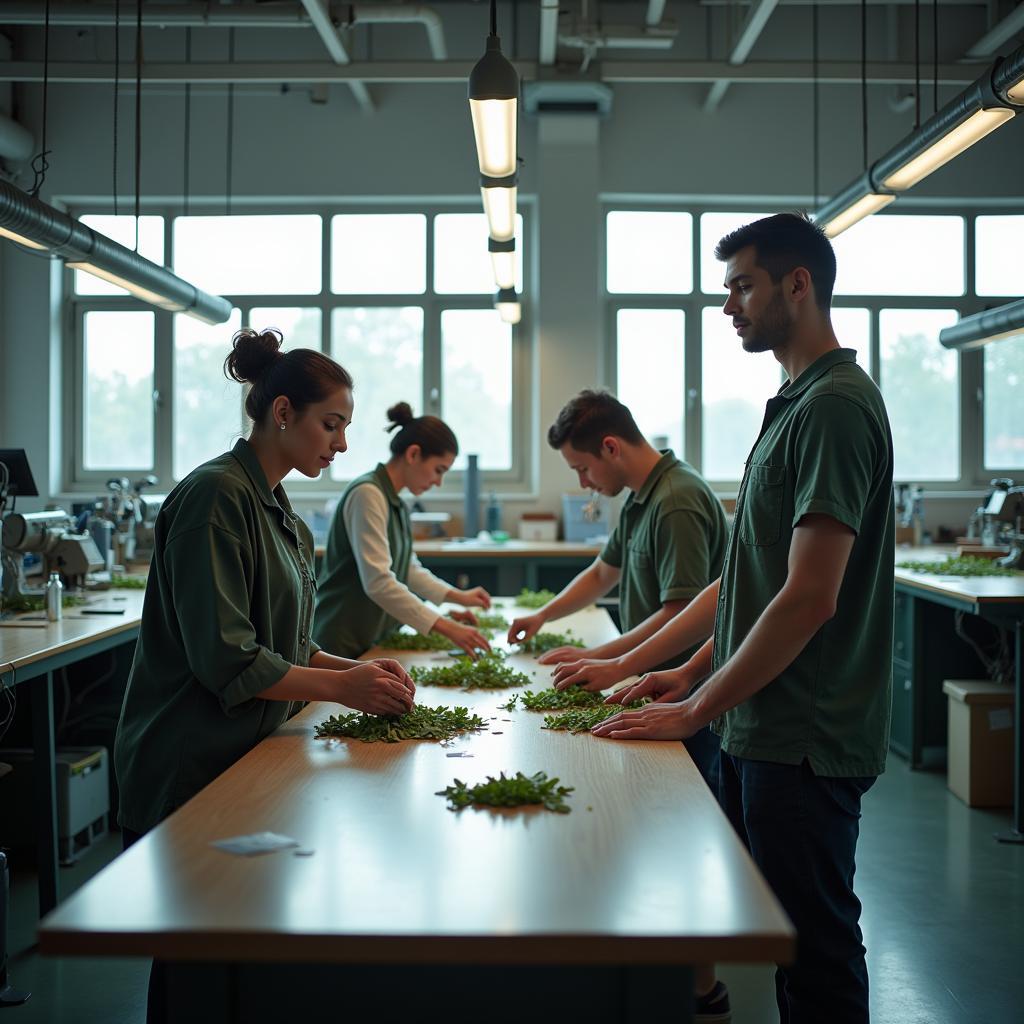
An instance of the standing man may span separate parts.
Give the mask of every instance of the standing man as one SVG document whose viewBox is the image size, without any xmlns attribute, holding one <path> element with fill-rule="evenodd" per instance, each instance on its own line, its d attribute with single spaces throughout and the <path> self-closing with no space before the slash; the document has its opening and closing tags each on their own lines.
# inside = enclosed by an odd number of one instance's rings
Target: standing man
<svg viewBox="0 0 1024 1024">
<path fill-rule="evenodd" d="M 835 273 L 835 253 L 821 229 L 799 215 L 781 214 L 746 225 L 721 240 L 715 255 L 726 264 L 726 306 L 746 352 L 772 352 L 788 373 L 788 381 L 769 403 L 740 487 L 724 572 L 669 628 L 679 648 L 714 634 L 684 669 L 647 675 L 624 699 L 652 693 L 658 702 L 605 721 L 593 732 L 615 738 L 682 738 L 712 722 L 722 741 L 719 800 L 797 928 L 797 961 L 776 973 L 777 1000 L 783 1024 L 865 1024 L 869 1019 L 868 982 L 859 919 L 861 907 L 853 888 L 861 799 L 884 768 L 890 715 L 894 553 L 891 432 L 879 390 L 834 335 L 829 312 Z M 711 675 L 690 697 L 688 679 Z"/>
</svg>

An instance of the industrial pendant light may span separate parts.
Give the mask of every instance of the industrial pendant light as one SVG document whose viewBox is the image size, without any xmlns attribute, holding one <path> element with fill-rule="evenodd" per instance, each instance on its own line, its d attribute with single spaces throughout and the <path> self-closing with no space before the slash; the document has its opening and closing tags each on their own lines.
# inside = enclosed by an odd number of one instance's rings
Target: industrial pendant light
<svg viewBox="0 0 1024 1024">
<path fill-rule="evenodd" d="M 496 285 L 499 290 L 514 289 L 515 285 L 515 240 L 501 241 L 490 238 L 488 244 Z"/>
<path fill-rule="evenodd" d="M 502 321 L 514 325 L 519 324 L 522 313 L 522 308 L 517 294 L 513 288 L 501 288 L 495 296 L 495 306 Z"/>
<path fill-rule="evenodd" d="M 510 183 L 506 184 L 507 179 L 482 179 L 481 193 L 485 212 L 487 219 L 489 236 L 497 241 L 507 241 L 514 238 L 516 221 L 517 203 L 517 188 L 515 176 L 511 176 Z M 488 181 L 504 182 L 502 184 L 488 185 Z"/>
<path fill-rule="evenodd" d="M 490 33 L 487 38 L 485 53 L 472 70 L 469 80 L 469 97 L 480 175 L 489 178 L 507 178 L 515 174 L 517 166 L 517 110 L 519 90 L 519 79 L 515 68 L 501 52 L 500 38 L 497 34 L 496 0 L 490 0 Z"/>
<path fill-rule="evenodd" d="M 949 349 L 971 350 L 995 341 L 1012 337 L 1024 337 L 1024 298 L 1001 306 L 964 317 L 957 323 L 941 330 L 939 336 L 940 344 Z"/>
</svg>

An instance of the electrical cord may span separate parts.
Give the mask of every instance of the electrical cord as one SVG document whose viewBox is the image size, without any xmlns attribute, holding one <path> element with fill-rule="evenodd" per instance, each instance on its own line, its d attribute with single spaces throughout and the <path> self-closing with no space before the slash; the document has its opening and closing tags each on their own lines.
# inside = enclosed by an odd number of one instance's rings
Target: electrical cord
<svg viewBox="0 0 1024 1024">
<path fill-rule="evenodd" d="M 865 171 L 869 170 L 868 161 L 868 118 L 867 95 L 867 0 L 861 0 L 861 90 L 863 161 Z"/>
<path fill-rule="evenodd" d="M 114 27 L 114 83 L 113 106 L 113 133 L 112 188 L 114 215 L 119 216 L 117 175 L 118 159 L 118 130 L 119 96 L 120 41 L 120 0 L 115 0 Z"/>
<path fill-rule="evenodd" d="M 997 637 L 994 651 L 986 650 L 980 643 L 970 636 L 966 629 L 968 612 L 956 611 L 954 617 L 954 631 L 956 636 L 972 648 L 989 677 L 999 684 L 1008 684 L 1012 674 L 1012 657 L 1006 634 L 1002 629 L 994 627 Z"/>
<path fill-rule="evenodd" d="M 141 133 L 142 129 L 141 108 L 142 31 L 142 0 L 137 0 L 136 35 L 136 52 L 135 56 L 136 72 L 135 145 L 135 253 L 139 252 L 139 233 L 141 182 Z"/>
<path fill-rule="evenodd" d="M 190 147 L 191 125 L 191 83 L 186 81 L 185 88 L 183 165 L 183 212 L 186 217 L 190 215 Z M 186 65 L 190 65 L 192 53 L 191 42 L 191 28 L 187 28 L 185 36 L 185 53 Z"/>
<path fill-rule="evenodd" d="M 914 20 L 915 36 L 915 129 L 919 128 L 921 123 L 921 94 L 920 55 L 920 0 L 915 0 Z"/>
<path fill-rule="evenodd" d="M 819 71 L 819 32 L 818 28 L 819 6 L 816 2 L 812 7 L 812 55 L 813 97 L 813 206 L 818 207 L 820 191 L 820 94 Z"/>
<path fill-rule="evenodd" d="M 45 6 L 44 55 L 43 101 L 42 106 L 42 150 L 31 160 L 31 167 L 35 175 L 34 182 L 28 193 L 33 197 L 37 197 L 45 181 L 46 174 L 49 168 L 48 158 L 50 151 L 47 147 L 48 91 L 49 54 L 50 34 L 50 0 L 46 0 Z"/>
</svg>

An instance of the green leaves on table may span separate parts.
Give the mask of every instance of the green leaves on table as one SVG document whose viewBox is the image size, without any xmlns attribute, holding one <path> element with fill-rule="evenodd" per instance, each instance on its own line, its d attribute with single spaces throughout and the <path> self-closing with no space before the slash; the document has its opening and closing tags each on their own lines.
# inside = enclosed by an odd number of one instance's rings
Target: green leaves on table
<svg viewBox="0 0 1024 1024">
<path fill-rule="evenodd" d="M 441 651 L 450 649 L 453 645 L 450 639 L 439 634 L 433 633 L 425 635 L 395 631 L 383 637 L 378 643 L 379 647 L 389 650 L 428 651 Z"/>
<path fill-rule="evenodd" d="M 524 587 L 515 599 L 515 604 L 520 607 L 531 609 L 539 609 L 554 599 L 556 595 L 552 592 L 546 589 L 538 591 L 533 591 Z"/>
<path fill-rule="evenodd" d="M 935 575 L 969 577 L 1011 577 L 1019 574 L 1017 570 L 1001 567 L 992 560 L 974 556 L 966 555 L 962 556 L 951 556 L 941 561 L 907 561 L 896 563 L 897 568 Z"/>
<path fill-rule="evenodd" d="M 485 782 L 470 786 L 458 779 L 454 779 L 454 784 L 435 794 L 448 798 L 450 810 L 457 811 L 471 805 L 480 805 L 494 807 L 512 807 L 538 805 L 556 813 L 569 813 L 571 809 L 565 800 L 575 787 L 558 786 L 559 778 L 550 778 L 542 771 L 528 777 L 519 772 L 509 778 L 502 772 L 497 779 L 489 775 Z"/>
<path fill-rule="evenodd" d="M 0 597 L 0 604 L 3 612 L 9 613 L 41 612 L 46 606 L 46 599 L 42 596 L 26 595 L 10 599 Z M 62 608 L 74 607 L 86 604 L 85 598 L 77 595 L 64 593 L 61 597 Z"/>
<path fill-rule="evenodd" d="M 603 705 L 605 695 L 599 692 L 586 691 L 575 685 L 562 690 L 546 689 L 535 692 L 528 689 L 521 694 L 523 708 L 534 711 L 558 710 Z"/>
<path fill-rule="evenodd" d="M 521 642 L 518 646 L 519 652 L 539 655 L 555 648 L 566 646 L 580 648 L 584 648 L 584 643 L 574 636 L 570 630 L 565 633 L 547 632 L 538 633 L 528 640 Z"/>
<path fill-rule="evenodd" d="M 475 661 L 465 657 L 458 658 L 451 665 L 430 667 L 416 666 L 410 669 L 410 674 L 416 684 L 457 687 L 467 690 L 506 688 L 530 684 L 531 680 L 526 674 L 516 671 L 507 663 L 500 652 L 495 651 L 481 656 Z"/>
<path fill-rule="evenodd" d="M 565 711 L 555 715 L 545 715 L 543 729 L 578 733 L 588 731 L 601 722 L 625 709 L 636 709 L 650 702 L 646 699 L 631 702 L 626 708 L 618 705 L 602 705 L 595 707 L 577 708 Z"/>
<path fill-rule="evenodd" d="M 465 733 L 485 729 L 486 721 L 462 707 L 430 707 L 416 704 L 410 711 L 400 716 L 379 716 L 357 712 L 332 716 L 315 727 L 316 738 L 343 737 L 358 739 L 364 742 L 396 742 L 413 739 L 446 740 Z"/>
<path fill-rule="evenodd" d="M 511 624 L 499 613 L 493 612 L 489 613 L 476 611 L 474 614 L 477 621 L 477 628 L 482 631 L 507 630 Z M 448 617 L 453 618 L 452 612 L 448 612 Z"/>
<path fill-rule="evenodd" d="M 498 707 L 501 710 L 510 711 L 514 710 L 517 706 L 519 698 L 519 694 L 515 694 L 504 704 L 499 704 Z"/>
</svg>

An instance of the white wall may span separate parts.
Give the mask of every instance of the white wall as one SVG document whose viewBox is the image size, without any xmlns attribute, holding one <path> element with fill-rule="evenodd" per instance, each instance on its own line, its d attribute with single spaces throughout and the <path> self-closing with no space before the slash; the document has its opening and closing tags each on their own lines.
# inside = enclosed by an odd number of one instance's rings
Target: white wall
<svg viewBox="0 0 1024 1024">
<path fill-rule="evenodd" d="M 715 116 L 701 111 L 704 85 L 616 86 L 612 115 L 603 121 L 521 119 L 522 193 L 536 198 L 539 217 L 536 290 L 529 297 L 534 345 L 534 459 L 538 507 L 555 509 L 572 480 L 542 438 L 561 403 L 581 387 L 601 383 L 604 321 L 599 275 L 600 203 L 605 194 L 756 197 L 788 207 L 812 191 L 811 88 L 807 86 L 732 86 Z M 329 198 L 474 195 L 477 180 L 464 85 L 375 86 L 376 113 L 363 114 L 344 85 L 331 86 L 327 105 L 314 105 L 304 89 L 236 88 L 233 196 L 240 205 L 272 197 Z M 6 246 L 0 258 L 0 442 L 26 447 L 37 475 L 55 493 L 61 488 L 59 362 L 47 264 Z M 49 103 L 49 144 L 53 152 L 44 197 L 72 201 L 103 199 L 111 193 L 111 85 L 52 85 Z M 1022 196 L 1023 117 L 927 181 L 915 194 L 936 197 Z M 179 197 L 182 189 L 183 96 L 180 87 L 153 88 L 144 92 L 142 183 L 145 196 Z M 821 189 L 829 195 L 855 176 L 861 165 L 859 87 L 822 86 Z M 224 199 L 226 107 L 224 89 L 196 88 L 193 92 L 191 181 L 193 196 Z M 727 50 L 726 11 L 673 3 L 667 13 L 684 23 L 673 57 L 695 57 L 721 59 Z M 782 7 L 773 17 L 752 59 L 806 60 L 810 52 L 808 7 Z M 238 60 L 320 56 L 319 42 L 307 32 L 237 33 Z M 482 50 L 483 9 L 442 4 L 451 58 L 472 59 Z M 874 159 L 912 127 L 913 111 L 896 115 L 889 107 L 890 87 L 870 89 L 871 152 Z M 822 8 L 822 58 L 859 57 L 857 10 Z M 109 60 L 112 54 L 111 30 L 63 31 L 54 36 L 53 51 L 66 59 Z M 411 26 L 374 30 L 373 58 L 427 57 L 423 31 Z M 941 8 L 950 59 L 984 31 L 983 8 Z M 120 178 L 122 201 L 131 201 L 134 109 L 130 88 L 121 93 Z M 517 31 L 502 27 L 506 50 L 534 56 L 536 12 L 522 8 Z M 182 31 L 146 32 L 145 52 L 149 60 L 181 59 Z M 226 51 L 225 31 L 195 31 L 194 60 L 222 60 Z M 16 89 L 18 119 L 37 129 L 41 120 L 39 86 Z M 887 59 L 889 29 L 884 11 L 872 9 L 872 58 Z M 604 20 L 639 23 L 641 5 L 602 6 Z M 24 29 L 15 38 L 16 53 L 38 59 L 41 33 Z M 121 42 L 124 74 L 130 76 L 133 35 L 126 31 Z M 905 58 L 911 8 L 899 14 Z M 357 35 L 357 58 L 369 52 L 366 30 Z"/>
</svg>

